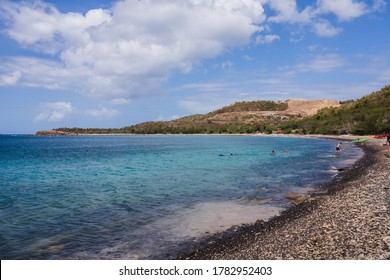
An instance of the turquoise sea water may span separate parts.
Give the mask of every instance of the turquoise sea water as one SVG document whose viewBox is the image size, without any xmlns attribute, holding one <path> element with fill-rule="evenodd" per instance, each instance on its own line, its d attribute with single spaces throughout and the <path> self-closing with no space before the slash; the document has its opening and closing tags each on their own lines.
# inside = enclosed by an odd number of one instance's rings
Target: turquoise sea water
<svg viewBox="0 0 390 280">
<path fill-rule="evenodd" d="M 358 147 L 344 142 L 342 153 L 335 153 L 336 140 L 318 139 L 238 136 L 95 136 L 61 137 L 2 136 L 0 140 L 0 259 L 93 259 L 100 258 L 149 259 L 168 258 L 180 250 L 180 244 L 195 240 L 205 234 L 225 229 L 237 223 L 254 222 L 259 217 L 265 219 L 278 213 L 287 203 L 282 195 L 288 192 L 303 192 L 317 185 L 328 182 L 337 173 L 333 168 L 350 166 L 363 153 Z"/>
</svg>

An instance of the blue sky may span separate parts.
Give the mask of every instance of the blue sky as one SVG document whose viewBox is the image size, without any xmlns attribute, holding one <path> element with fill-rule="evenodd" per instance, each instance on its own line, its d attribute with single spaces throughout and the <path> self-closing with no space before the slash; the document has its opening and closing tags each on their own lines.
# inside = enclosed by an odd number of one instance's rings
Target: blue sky
<svg viewBox="0 0 390 280">
<path fill-rule="evenodd" d="M 33 133 L 38 130 L 60 127 L 121 127 L 145 121 L 168 120 L 195 113 L 205 113 L 237 101 L 248 100 L 285 100 L 293 98 L 346 100 L 359 98 L 390 84 L 390 15 L 387 1 L 329 0 L 298 1 L 294 0 L 180 0 L 64 1 L 0 1 L 0 133 Z"/>
</svg>

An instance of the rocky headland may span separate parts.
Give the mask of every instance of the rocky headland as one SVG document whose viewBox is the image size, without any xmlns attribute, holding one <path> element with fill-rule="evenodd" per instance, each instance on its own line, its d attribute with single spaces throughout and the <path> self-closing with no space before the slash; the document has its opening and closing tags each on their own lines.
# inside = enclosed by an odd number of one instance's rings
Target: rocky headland
<svg viewBox="0 0 390 280">
<path fill-rule="evenodd" d="M 35 133 L 36 136 L 62 136 L 77 135 L 74 133 L 65 131 L 57 130 L 43 130 Z"/>
</svg>

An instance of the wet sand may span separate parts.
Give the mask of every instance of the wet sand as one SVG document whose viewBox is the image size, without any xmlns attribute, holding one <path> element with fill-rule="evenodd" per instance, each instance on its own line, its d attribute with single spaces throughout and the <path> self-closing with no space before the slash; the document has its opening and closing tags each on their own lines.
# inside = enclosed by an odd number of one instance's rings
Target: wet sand
<svg viewBox="0 0 390 280">
<path fill-rule="evenodd" d="M 324 259 L 334 260 L 341 259 L 390 259 L 390 149 L 382 146 L 383 140 L 370 139 L 362 146 L 365 152 L 365 156 L 357 162 L 351 169 L 343 171 L 333 181 L 326 185 L 317 187 L 316 191 L 296 200 L 296 204 L 270 220 L 266 222 L 259 221 L 254 224 L 234 228 L 223 233 L 208 237 L 199 243 L 190 251 L 179 254 L 178 259 L 272 259 L 299 259 L 303 260 Z M 351 140 L 347 136 L 339 140 Z"/>
</svg>

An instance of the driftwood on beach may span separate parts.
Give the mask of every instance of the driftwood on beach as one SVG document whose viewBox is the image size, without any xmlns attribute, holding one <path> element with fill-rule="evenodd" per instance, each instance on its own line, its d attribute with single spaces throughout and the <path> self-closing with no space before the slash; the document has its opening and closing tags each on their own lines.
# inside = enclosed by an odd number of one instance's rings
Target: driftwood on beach
<svg viewBox="0 0 390 280">
<path fill-rule="evenodd" d="M 375 140 L 371 140 L 364 145 L 365 156 L 355 164 L 354 168 L 345 171 L 328 185 L 322 187 L 321 191 L 303 199 L 298 196 L 291 195 L 291 199 L 295 199 L 298 203 L 270 221 L 242 227 L 234 231 L 218 237 L 210 237 L 193 250 L 190 254 L 182 254 L 178 258 L 187 259 L 301 259 L 305 260 L 318 259 L 390 259 L 390 184 L 389 180 L 390 168 L 390 161 L 388 149 Z"/>
</svg>

